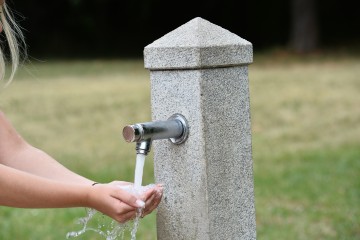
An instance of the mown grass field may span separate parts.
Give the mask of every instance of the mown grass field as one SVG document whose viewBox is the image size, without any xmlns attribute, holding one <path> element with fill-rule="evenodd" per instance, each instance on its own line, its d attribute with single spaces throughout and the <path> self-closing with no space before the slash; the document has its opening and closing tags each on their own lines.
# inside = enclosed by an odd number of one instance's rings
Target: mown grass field
<svg viewBox="0 0 360 240">
<path fill-rule="evenodd" d="M 256 210 L 258 239 L 360 239 L 360 62 L 360 58 L 337 55 L 298 58 L 286 55 L 264 54 L 255 56 L 254 63 L 250 67 L 250 80 Z M 150 85 L 148 72 L 144 69 L 142 60 L 90 61 L 64 61 L 34 62 L 21 68 L 15 81 L 7 88 L 0 92 L 0 107 L 7 115 L 21 134 L 34 145 L 44 150 L 72 170 L 100 182 L 117 179 L 133 181 L 135 162 L 134 145 L 123 142 L 121 131 L 126 124 L 150 120 Z M 13 209 L 0 207 L 0 239 L 64 239 L 67 232 L 81 228 L 74 222 L 85 214 L 84 209 Z M 140 222 L 137 239 L 156 239 L 155 213 Z M 144 172 L 144 184 L 154 183 L 151 154 L 147 159 Z M 89 234 L 80 239 L 101 239 L 93 234 Z"/>
</svg>

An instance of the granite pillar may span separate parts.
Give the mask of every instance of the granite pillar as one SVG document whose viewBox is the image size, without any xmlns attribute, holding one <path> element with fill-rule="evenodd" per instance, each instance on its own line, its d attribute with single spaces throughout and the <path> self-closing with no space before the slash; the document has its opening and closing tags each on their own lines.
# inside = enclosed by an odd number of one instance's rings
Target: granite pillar
<svg viewBox="0 0 360 240">
<path fill-rule="evenodd" d="M 156 182 L 165 184 L 164 196 L 157 213 L 157 233 L 160 240 L 256 239 L 256 232 L 251 134 L 249 93 L 248 66 L 253 61 L 252 44 L 227 30 L 199 17 L 193 19 L 145 47 L 144 52 L 145 68 L 150 69 L 152 114 L 153 120 L 165 120 L 176 112 L 185 116 L 190 126 L 190 136 L 184 144 L 176 145 L 167 140 L 158 140 L 153 142 L 155 176 Z"/>
</svg>

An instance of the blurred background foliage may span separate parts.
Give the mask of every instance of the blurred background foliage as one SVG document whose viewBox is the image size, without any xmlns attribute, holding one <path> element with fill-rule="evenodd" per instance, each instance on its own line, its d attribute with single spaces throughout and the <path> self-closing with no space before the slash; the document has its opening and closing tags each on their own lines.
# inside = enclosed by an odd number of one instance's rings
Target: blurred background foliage
<svg viewBox="0 0 360 240">
<path fill-rule="evenodd" d="M 81 57 L 140 57 L 144 47 L 165 34 L 192 19 L 196 17 L 201 17 L 217 25 L 221 26 L 253 43 L 256 51 L 277 47 L 285 47 L 300 52 L 311 52 L 340 46 L 344 48 L 357 45 L 360 39 L 359 29 L 360 17 L 355 1 L 345 0 L 278 0 L 274 1 L 258 0 L 186 1 L 173 2 L 156 0 L 123 1 L 113 0 L 71 0 L 53 1 L 39 0 L 25 1 L 7 0 L 7 4 L 16 12 L 16 16 L 25 31 L 26 41 L 29 47 L 30 55 L 34 57 L 72 58 Z M 306 48 L 302 47 L 307 41 L 313 41 Z M 294 39 L 301 42 L 294 45 Z"/>
<path fill-rule="evenodd" d="M 72 170 L 100 182 L 116 179 L 132 181 L 134 173 L 134 146 L 123 142 L 120 132 L 124 125 L 151 119 L 149 72 L 143 68 L 142 51 L 145 46 L 195 17 L 201 17 L 254 43 L 254 63 L 249 67 L 257 228 L 258 239 L 360 239 L 359 207 L 360 197 L 360 150 L 359 146 L 360 96 L 359 24 L 360 20 L 355 0 L 313 0 L 177 1 L 144 0 L 138 1 L 92 0 L 32 1 L 6 0 L 24 31 L 29 52 L 29 61 L 21 67 L 14 82 L 0 93 L 0 109 L 5 112 L 19 132 L 34 145 L 46 151 Z M 64 239 L 67 232 L 78 228 L 74 220 L 85 215 L 84 209 L 17 209 L 2 207 L 0 211 L 0 239 Z M 155 212 L 142 220 L 137 239 L 156 239 Z M 152 154 L 150 155 L 144 168 L 144 184 L 154 183 Z M 100 239 L 95 234 L 85 239 Z"/>
</svg>

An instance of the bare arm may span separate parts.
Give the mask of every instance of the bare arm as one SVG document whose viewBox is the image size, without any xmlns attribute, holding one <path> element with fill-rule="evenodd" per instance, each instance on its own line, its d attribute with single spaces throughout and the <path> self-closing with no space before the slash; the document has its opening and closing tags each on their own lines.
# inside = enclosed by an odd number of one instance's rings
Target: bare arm
<svg viewBox="0 0 360 240">
<path fill-rule="evenodd" d="M 160 202 L 162 195 L 162 187 L 158 186 L 147 191 L 145 195 L 141 199 L 121 189 L 115 184 L 98 184 L 91 187 L 92 181 L 69 170 L 55 160 L 44 152 L 35 148 L 26 142 L 16 131 L 0 110 L 0 205 L 16 207 L 31 208 L 47 208 L 70 207 L 90 207 L 96 209 L 120 222 L 126 221 L 134 217 L 136 212 L 136 207 L 145 207 L 145 215 L 149 213 L 157 207 Z"/>
<path fill-rule="evenodd" d="M 26 208 L 40 208 L 63 207 L 68 207 L 85 206 L 89 203 L 86 202 L 87 196 L 90 186 L 85 187 L 84 185 L 78 184 L 68 184 L 56 181 L 50 180 L 12 168 L 0 164 L 0 205 L 6 206 Z"/>
<path fill-rule="evenodd" d="M 90 185 L 95 181 L 90 180 L 71 171 L 65 167 L 55 160 L 50 156 L 41 150 L 34 147 L 28 144 L 23 144 L 15 153 L 8 157 L 5 161 L 5 165 L 23 171 L 39 176 L 54 180 L 71 183 L 74 183 Z"/>
<path fill-rule="evenodd" d="M 30 145 L 19 135 L 11 124 L 6 118 L 4 114 L 0 111 L 0 163 L 16 169 L 50 179 L 72 183 L 85 184 L 89 185 L 94 182 L 69 170 L 44 152 Z"/>
<path fill-rule="evenodd" d="M 8 167 L 0 164 L 0 205 L 13 207 L 28 208 L 54 208 L 77 207 L 90 207 L 98 210 L 120 222 L 124 222 L 134 217 L 137 207 L 143 207 L 143 203 L 138 198 L 115 186 L 108 184 L 101 184 L 95 186 L 80 184 L 67 183 L 51 180 Z M 154 190 L 148 196 L 153 195 Z"/>
</svg>

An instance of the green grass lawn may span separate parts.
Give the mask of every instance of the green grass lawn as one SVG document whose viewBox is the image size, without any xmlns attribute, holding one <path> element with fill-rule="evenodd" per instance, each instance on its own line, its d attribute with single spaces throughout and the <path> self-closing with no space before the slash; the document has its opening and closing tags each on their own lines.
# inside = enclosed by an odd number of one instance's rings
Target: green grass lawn
<svg viewBox="0 0 360 240">
<path fill-rule="evenodd" d="M 272 54 L 256 55 L 249 71 L 250 78 L 256 211 L 258 239 L 360 239 L 360 58 L 334 55 L 323 57 L 297 57 Z M 142 60 L 94 61 L 67 61 L 36 62 L 23 66 L 12 84 L 0 92 L 0 107 L 7 115 L 21 134 L 34 145 L 44 150 L 69 168 L 96 181 L 105 182 L 117 179 L 133 182 L 135 163 L 134 144 L 125 143 L 121 134 L 122 128 L 130 123 L 150 121 L 150 85 L 148 72 L 144 69 Z M 0 239 L 65 239 L 66 232 L 81 229 L 75 222 L 79 217 L 85 216 L 85 209 L 13 209 L 0 207 Z M 140 222 L 137 239 L 156 239 L 155 213 Z M 146 160 L 144 175 L 144 184 L 154 183 L 152 154 Z M 99 239 L 97 235 L 89 234 L 82 239 Z"/>
</svg>

